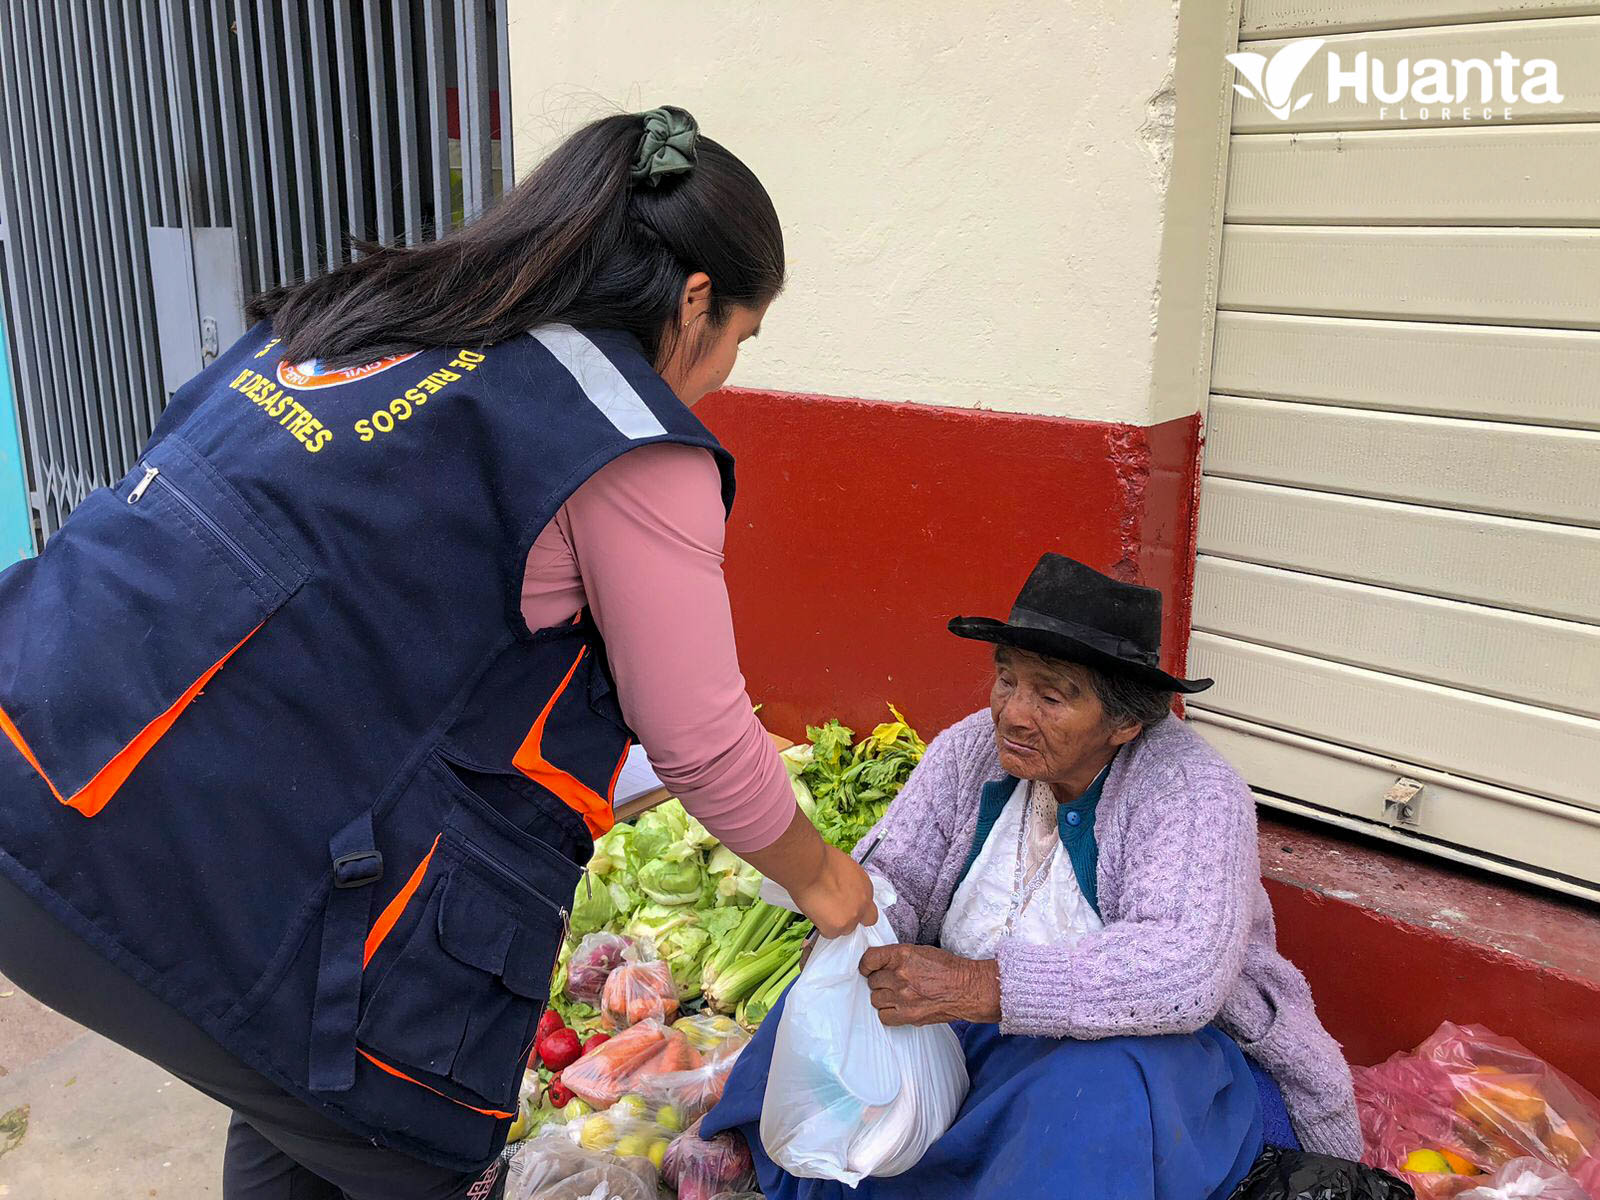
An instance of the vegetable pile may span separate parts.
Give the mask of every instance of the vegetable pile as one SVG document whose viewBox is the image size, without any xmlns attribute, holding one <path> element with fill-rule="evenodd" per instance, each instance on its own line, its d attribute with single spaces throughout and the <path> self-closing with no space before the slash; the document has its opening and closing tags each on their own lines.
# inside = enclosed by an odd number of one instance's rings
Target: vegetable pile
<svg viewBox="0 0 1600 1200">
<path fill-rule="evenodd" d="M 815 810 L 808 813 L 828 843 L 848 851 L 876 824 L 925 752 L 925 744 L 894 706 L 889 706 L 895 721 L 878 725 L 867 738 L 852 747 L 853 731 L 834 720 L 819 728 L 807 727 L 812 746 L 790 761 L 800 760 L 799 777 L 815 798 Z"/>
<path fill-rule="evenodd" d="M 560 1162 L 568 1163 L 574 1141 L 583 1154 L 648 1160 L 690 1199 L 726 1189 L 748 1168 L 748 1153 L 720 1138 L 708 1144 L 684 1131 L 717 1101 L 737 1053 L 797 976 L 810 922 L 758 898 L 763 877 L 722 845 L 674 799 L 601 836 L 576 893 L 550 1005 L 539 1029 L 511 1142 L 540 1134 L 522 1149 L 543 1155 L 558 1138 Z M 797 802 L 828 843 L 848 852 L 878 822 L 924 753 L 924 742 L 891 705 L 892 721 L 881 724 L 860 741 L 837 719 L 807 730 L 809 742 L 783 754 Z"/>
</svg>

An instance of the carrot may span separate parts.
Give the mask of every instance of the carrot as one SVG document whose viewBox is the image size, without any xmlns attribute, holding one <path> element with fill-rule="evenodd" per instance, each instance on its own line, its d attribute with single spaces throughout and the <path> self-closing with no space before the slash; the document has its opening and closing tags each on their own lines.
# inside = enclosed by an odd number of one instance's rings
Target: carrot
<svg viewBox="0 0 1600 1200">
<path fill-rule="evenodd" d="M 598 1107 L 607 1107 L 628 1091 L 630 1082 L 659 1055 L 667 1036 L 665 1027 L 656 1022 L 646 1021 L 625 1029 L 563 1071 L 563 1083 L 587 1102 Z"/>
</svg>

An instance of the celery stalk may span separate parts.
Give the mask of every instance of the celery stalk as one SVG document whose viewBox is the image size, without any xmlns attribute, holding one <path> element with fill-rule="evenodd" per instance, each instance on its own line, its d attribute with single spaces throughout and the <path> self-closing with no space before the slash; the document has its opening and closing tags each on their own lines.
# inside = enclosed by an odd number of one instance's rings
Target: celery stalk
<svg viewBox="0 0 1600 1200">
<path fill-rule="evenodd" d="M 707 993 L 712 990 L 718 977 L 730 967 L 740 955 L 761 945 L 767 938 L 775 924 L 791 914 L 765 902 L 758 902 L 752 906 L 735 930 L 732 936 L 707 959 L 702 970 L 702 990 Z"/>
<path fill-rule="evenodd" d="M 800 954 L 796 952 L 788 965 L 745 1001 L 740 1010 L 740 1020 L 749 1028 L 754 1028 L 762 1023 L 789 986 L 798 978 L 801 968 Z"/>
<path fill-rule="evenodd" d="M 739 1003 L 770 979 L 775 972 L 786 966 L 803 942 L 802 937 L 792 937 L 786 940 L 778 940 L 753 953 L 744 954 L 717 976 L 705 990 L 705 998 L 712 1008 L 725 1014 L 735 1012 Z"/>
</svg>

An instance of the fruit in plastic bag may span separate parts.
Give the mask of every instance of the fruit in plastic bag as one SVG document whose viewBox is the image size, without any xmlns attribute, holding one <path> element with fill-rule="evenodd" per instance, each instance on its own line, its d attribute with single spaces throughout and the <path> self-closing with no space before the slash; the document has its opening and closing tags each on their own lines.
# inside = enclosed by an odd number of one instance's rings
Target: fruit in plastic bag
<svg viewBox="0 0 1600 1200">
<path fill-rule="evenodd" d="M 709 1140 L 700 1138 L 698 1120 L 694 1126 L 673 1141 L 663 1162 L 662 1177 L 666 1183 L 678 1191 L 679 1200 L 710 1200 L 720 1193 L 751 1188 L 756 1182 L 752 1156 L 741 1135 L 733 1131 L 724 1132 Z"/>
<path fill-rule="evenodd" d="M 1470 1176 L 1479 1174 L 1477 1168 L 1460 1155 L 1448 1150 L 1428 1148 L 1421 1148 L 1411 1152 L 1402 1163 L 1402 1171 L 1414 1174 L 1450 1174 Z"/>
<path fill-rule="evenodd" d="M 885 915 L 897 897 L 886 880 L 873 876 L 873 890 L 880 917 L 876 925 L 836 939 L 821 939 L 791 990 L 776 1035 L 760 1122 L 760 1135 L 767 1154 L 788 1173 L 801 1177 L 835 1179 L 853 1187 L 868 1176 L 892 1176 L 908 1171 L 949 1128 L 970 1085 L 960 1044 L 948 1025 L 885 1027 L 871 1003 L 869 986 L 859 972 L 860 958 L 869 947 L 894 944 L 897 939 Z"/>
<path fill-rule="evenodd" d="M 1600 1100 L 1513 1040 L 1474 1026 L 1457 1026 L 1447 1021 L 1412 1053 L 1396 1055 L 1382 1065 L 1354 1070 L 1355 1089 L 1367 1150 L 1364 1161 L 1402 1173 L 1425 1200 L 1447 1200 L 1484 1181 L 1460 1178 L 1470 1170 L 1491 1175 L 1514 1160 L 1529 1157 L 1565 1171 L 1592 1194 L 1600 1195 Z M 1436 1150 L 1451 1165 L 1454 1175 L 1405 1170 L 1409 1155 L 1420 1149 Z"/>
<path fill-rule="evenodd" d="M 567 1089 L 597 1108 L 609 1108 L 626 1094 L 639 1091 L 643 1081 L 654 1076 L 693 1070 L 703 1065 L 703 1060 L 683 1034 L 655 1020 L 646 1020 L 619 1033 L 563 1071 L 560 1078 Z"/>
<path fill-rule="evenodd" d="M 709 1012 L 703 1012 L 680 1018 L 671 1027 L 685 1034 L 691 1044 L 710 1060 L 726 1054 L 735 1054 L 749 1042 L 751 1035 L 730 1016 Z"/>
<path fill-rule="evenodd" d="M 1460 1195 L 1459 1200 L 1566 1200 L 1589 1200 L 1589 1193 L 1568 1173 L 1534 1158 L 1526 1157 L 1513 1160 L 1501 1167 L 1493 1179 Z"/>
<path fill-rule="evenodd" d="M 689 1070 L 651 1075 L 641 1080 L 638 1086 L 639 1093 L 658 1110 L 658 1118 L 664 1125 L 676 1120 L 678 1132 L 696 1121 L 720 1101 L 737 1057 L 737 1052 L 714 1058 L 701 1067 Z"/>
<path fill-rule="evenodd" d="M 1413 1200 L 1415 1193 L 1407 1183 L 1382 1170 L 1332 1157 L 1269 1147 L 1261 1155 L 1229 1200 Z"/>
<path fill-rule="evenodd" d="M 612 933 L 602 932 L 584 935 L 568 962 L 566 995 L 573 1000 L 598 1006 L 606 982 L 613 970 L 624 963 L 630 953 L 637 954 L 637 945 L 633 939 Z"/>
<path fill-rule="evenodd" d="M 645 1020 L 668 1021 L 677 1013 L 679 1006 L 677 987 L 668 962 L 658 961 L 645 963 L 625 963 L 611 971 L 602 989 L 601 1006 L 602 1017 L 607 1027 L 614 1030 L 622 1030 Z"/>
<path fill-rule="evenodd" d="M 601 1187 L 606 1200 L 658 1200 L 658 1171 L 648 1160 L 641 1158 L 618 1158 L 607 1153 L 588 1152 L 558 1132 L 547 1132 L 520 1145 L 508 1164 L 504 1200 L 585 1200 Z"/>
<path fill-rule="evenodd" d="M 575 1140 L 581 1148 L 593 1152 L 602 1152 L 626 1159 L 631 1158 L 644 1159 L 659 1167 L 673 1138 L 670 1132 L 657 1125 L 652 1118 L 614 1108 L 584 1118 L 567 1126 L 566 1135 Z"/>
</svg>

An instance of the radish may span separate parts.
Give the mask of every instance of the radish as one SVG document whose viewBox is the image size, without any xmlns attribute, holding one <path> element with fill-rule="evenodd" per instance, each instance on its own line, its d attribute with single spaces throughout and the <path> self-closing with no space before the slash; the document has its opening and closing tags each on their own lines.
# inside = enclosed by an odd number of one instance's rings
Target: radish
<svg viewBox="0 0 1600 1200">
<path fill-rule="evenodd" d="M 570 1029 L 563 1027 L 548 1034 L 538 1041 L 537 1048 L 538 1054 L 543 1063 L 554 1072 L 559 1072 L 582 1056 L 582 1048 L 577 1034 Z"/>
</svg>

